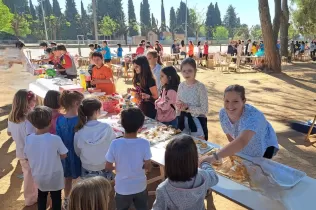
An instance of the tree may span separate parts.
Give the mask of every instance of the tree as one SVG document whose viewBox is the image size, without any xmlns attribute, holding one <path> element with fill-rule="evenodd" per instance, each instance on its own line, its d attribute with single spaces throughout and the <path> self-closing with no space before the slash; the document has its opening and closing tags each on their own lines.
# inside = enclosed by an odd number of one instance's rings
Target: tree
<svg viewBox="0 0 316 210">
<path fill-rule="evenodd" d="M 231 5 L 230 4 L 227 10 L 226 15 L 225 15 L 223 23 L 226 28 L 228 29 L 229 33 L 229 37 L 233 37 L 235 30 L 239 27 L 240 23 L 240 18 L 238 21 L 237 13 L 236 15 L 235 8 Z"/>
<path fill-rule="evenodd" d="M 189 11 L 186 4 L 185 3 L 181 1 L 180 4 L 179 8 L 177 9 L 176 16 L 177 24 L 179 27 L 178 33 L 184 33 L 185 29 L 186 12 L 187 9 L 187 14 L 189 15 Z M 188 18 L 189 21 L 189 16 Z"/>
<path fill-rule="evenodd" d="M 310 35 L 315 36 L 316 32 L 316 23 L 315 25 L 316 19 L 315 15 L 316 1 L 314 0 L 293 0 L 296 5 L 296 9 L 293 13 L 293 18 L 296 29 L 300 29 L 300 32 L 304 35 Z"/>
<path fill-rule="evenodd" d="M 294 23 L 290 23 L 289 27 L 288 32 L 289 39 L 294 40 L 299 38 L 300 34 L 298 30 L 296 30 L 298 29 L 294 27 Z"/>
<path fill-rule="evenodd" d="M 16 13 L 21 15 L 22 14 L 28 14 L 30 13 L 28 5 L 28 0 L 3 0 L 2 2 L 10 9 L 11 13 Z"/>
<path fill-rule="evenodd" d="M 41 4 L 40 2 L 42 1 L 43 7 L 45 12 L 45 16 L 49 16 L 48 17 L 52 14 L 53 14 L 53 11 L 52 6 L 50 2 L 50 0 L 42 0 L 38 0 L 39 4 Z"/>
<path fill-rule="evenodd" d="M 154 16 L 152 12 L 151 21 L 151 25 L 153 29 L 158 27 L 158 25 Z"/>
<path fill-rule="evenodd" d="M 280 18 L 275 16 L 280 16 L 280 11 L 277 9 L 280 8 L 277 4 L 280 3 L 280 0 L 275 0 L 275 15 L 274 22 L 273 26 L 272 26 L 270 13 L 268 0 L 258 0 L 259 2 L 259 13 L 260 21 L 262 29 L 263 38 L 265 49 L 265 63 L 267 68 L 272 70 L 275 72 L 280 72 L 281 70 L 281 63 L 280 56 L 277 50 L 276 45 L 276 38 L 275 34 L 278 29 L 277 24 L 278 26 L 277 19 L 279 19 Z"/>
<path fill-rule="evenodd" d="M 82 35 L 87 36 L 87 35 L 91 29 L 90 30 L 91 26 L 89 19 L 90 19 L 85 9 L 82 0 L 81 3 L 81 11 L 80 26 L 80 30 Z"/>
<path fill-rule="evenodd" d="M 104 16 L 102 20 L 100 26 L 100 31 L 102 35 L 107 36 L 112 36 L 114 32 L 118 29 L 118 25 L 111 17 L 107 16 Z"/>
<path fill-rule="evenodd" d="M 289 12 L 288 1 L 286 0 L 282 0 L 282 8 L 281 19 L 280 30 L 281 52 L 281 56 L 288 56 L 288 42 L 289 40 L 288 35 L 290 23 L 289 22 Z"/>
<path fill-rule="evenodd" d="M 31 34 L 31 32 L 29 23 L 26 18 L 25 15 L 14 14 L 14 17 L 12 21 L 11 20 L 12 30 L 14 34 L 14 35 L 20 37 L 18 36 L 24 37 L 30 34 Z"/>
<path fill-rule="evenodd" d="M 147 36 L 148 32 L 150 31 L 151 25 L 150 8 L 148 1 L 149 0 L 143 0 L 141 3 L 141 9 L 140 14 L 141 20 L 140 18 L 141 31 L 141 35 L 143 36 Z"/>
<path fill-rule="evenodd" d="M 128 3 L 128 18 L 129 32 L 129 36 L 134 36 L 138 35 L 138 27 L 136 19 L 135 11 L 134 7 L 133 0 L 129 0 Z"/>
<path fill-rule="evenodd" d="M 263 39 L 262 38 L 262 33 L 261 26 L 259 25 L 254 25 L 250 30 L 251 37 L 255 40 Z"/>
<path fill-rule="evenodd" d="M 60 6 L 58 0 L 53 0 L 53 6 L 52 11 L 53 9 L 53 15 L 56 17 L 61 17 L 61 15 L 62 15 Z"/>
<path fill-rule="evenodd" d="M 215 9 L 213 3 L 210 3 L 209 7 L 208 5 L 208 9 L 206 15 L 206 20 L 205 24 L 207 32 L 207 38 L 212 40 L 213 36 L 212 32 L 215 27 L 216 27 L 215 20 L 216 20 L 215 15 Z"/>
<path fill-rule="evenodd" d="M 166 23 L 165 12 L 163 0 L 161 0 L 161 29 L 162 31 L 166 31 Z"/>
<path fill-rule="evenodd" d="M 228 29 L 223 26 L 217 26 L 214 31 L 214 35 L 213 33 L 215 39 L 218 40 L 224 40 L 228 39 L 229 33 Z"/>
<path fill-rule="evenodd" d="M 196 43 L 198 40 L 200 30 L 205 24 L 205 19 L 202 18 L 203 14 L 203 12 L 196 12 L 197 10 L 197 8 L 193 8 L 195 9 L 190 9 L 190 16 L 189 14 L 190 19 L 189 24 L 190 22 L 189 27 L 194 33 L 196 38 Z"/>
<path fill-rule="evenodd" d="M 176 15 L 175 11 L 173 7 L 171 7 L 170 12 L 169 26 L 168 29 L 172 34 L 172 38 L 174 41 L 175 37 L 175 33 L 177 32 L 178 28 L 176 20 Z"/>
<path fill-rule="evenodd" d="M 76 8 L 76 5 L 74 0 L 66 0 L 66 4 L 65 15 L 66 20 L 70 23 L 70 27 L 67 28 L 66 31 L 67 32 L 65 38 L 68 39 L 76 39 L 77 37 L 79 27 L 80 17 Z"/>
<path fill-rule="evenodd" d="M 9 32 L 11 28 L 11 23 L 13 19 L 13 14 L 11 13 L 9 8 L 0 0 L 0 31 Z"/>
<path fill-rule="evenodd" d="M 36 20 L 37 18 L 36 12 L 34 6 L 32 2 L 32 0 L 30 0 L 30 13 L 32 17 L 33 20 Z"/>
<path fill-rule="evenodd" d="M 244 40 L 249 38 L 250 36 L 250 34 L 249 29 L 247 24 L 243 24 L 238 28 L 236 29 L 233 37 L 234 40 Z"/>
<path fill-rule="evenodd" d="M 218 3 L 216 2 L 214 10 L 214 25 L 216 26 L 220 26 L 222 23 L 221 19 L 221 15 L 218 5 Z"/>
</svg>

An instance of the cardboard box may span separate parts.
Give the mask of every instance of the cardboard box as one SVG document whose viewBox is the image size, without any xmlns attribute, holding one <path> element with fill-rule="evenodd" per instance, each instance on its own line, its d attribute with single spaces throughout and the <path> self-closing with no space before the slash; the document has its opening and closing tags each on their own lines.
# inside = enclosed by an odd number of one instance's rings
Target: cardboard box
<svg viewBox="0 0 316 210">
<path fill-rule="evenodd" d="M 214 60 L 213 59 L 209 59 L 208 61 L 207 59 L 207 68 L 213 68 L 214 66 Z"/>
<path fill-rule="evenodd" d="M 83 87 L 82 87 L 79 85 L 64 85 L 66 86 L 61 86 L 59 87 L 59 91 L 62 92 L 65 90 L 73 91 L 77 91 L 83 93 L 84 91 Z"/>
</svg>

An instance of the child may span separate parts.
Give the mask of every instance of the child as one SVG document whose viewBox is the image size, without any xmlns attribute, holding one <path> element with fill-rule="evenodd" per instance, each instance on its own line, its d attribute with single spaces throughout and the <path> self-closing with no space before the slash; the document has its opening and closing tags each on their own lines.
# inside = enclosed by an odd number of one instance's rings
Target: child
<svg viewBox="0 0 316 210">
<path fill-rule="evenodd" d="M 57 69 L 60 74 L 65 75 L 67 76 L 65 77 L 72 80 L 77 78 L 77 69 L 74 60 L 67 52 L 67 50 L 65 46 L 63 45 L 58 45 L 55 52 L 54 53 L 58 58 L 59 56 L 59 61 L 57 64 Z"/>
<path fill-rule="evenodd" d="M 73 187 L 70 198 L 69 209 L 67 210 L 108 210 L 108 206 L 110 193 L 112 189 L 111 184 L 105 178 L 101 177 L 95 177 L 87 179 L 86 179 L 79 182 Z"/>
<path fill-rule="evenodd" d="M 48 48 L 48 44 L 45 42 L 41 42 L 43 43 L 39 43 L 41 44 L 39 45 L 42 50 L 43 48 L 43 54 L 41 55 L 41 59 L 47 59 L 48 57 L 48 53 L 47 55 L 46 49 Z"/>
<path fill-rule="evenodd" d="M 158 92 L 155 80 L 149 65 L 147 58 L 144 56 L 140 56 L 133 60 L 134 72 L 133 80 L 133 84 L 136 89 L 136 90 L 140 90 L 136 95 L 137 98 L 141 99 L 141 100 L 138 105 L 145 115 L 146 116 L 150 118 L 155 119 L 156 115 L 156 111 L 154 103 L 158 98 Z"/>
<path fill-rule="evenodd" d="M 193 58 L 194 54 L 194 46 L 192 41 L 189 41 L 189 45 L 188 48 L 189 46 L 188 56 L 191 58 Z"/>
<path fill-rule="evenodd" d="M 111 141 L 116 138 L 115 134 L 112 128 L 106 123 L 97 120 L 100 115 L 100 110 L 102 106 L 101 102 L 99 100 L 90 98 L 91 99 L 84 99 L 81 106 L 80 104 L 78 113 L 79 117 L 79 121 L 76 127 L 76 132 L 74 138 L 74 148 L 77 155 L 81 159 L 82 165 L 82 178 L 85 178 L 93 176 L 103 176 L 111 181 L 113 178 L 113 173 L 105 171 L 104 168 L 105 162 L 106 162 L 104 154 L 108 151 Z"/>
<path fill-rule="evenodd" d="M 186 57 L 187 51 L 186 46 L 184 42 L 184 40 L 182 40 L 181 43 L 180 51 L 180 55 Z"/>
<path fill-rule="evenodd" d="M 161 62 L 160 57 L 157 51 L 153 50 L 151 50 L 147 52 L 147 58 L 150 65 L 150 67 L 155 78 L 157 87 L 158 88 L 158 92 L 162 91 L 161 90 L 160 74 L 161 70 L 163 64 Z"/>
<path fill-rule="evenodd" d="M 63 143 L 60 137 L 49 133 L 52 116 L 52 111 L 50 108 L 43 106 L 39 106 L 29 113 L 28 119 L 36 129 L 36 132 L 26 137 L 25 145 L 25 149 L 24 151 L 30 165 L 33 177 L 38 187 L 38 210 L 46 210 L 47 198 L 49 192 L 52 200 L 52 210 L 61 210 L 61 192 L 64 187 L 63 168 L 60 159 L 66 158 L 68 150 Z"/>
<path fill-rule="evenodd" d="M 157 115 L 156 119 L 160 122 L 165 123 L 163 124 L 174 126 L 172 127 L 177 128 L 177 123 L 176 112 L 175 105 L 176 107 L 177 92 L 180 81 L 180 77 L 179 77 L 175 68 L 171 66 L 172 67 L 166 67 L 161 70 L 161 74 L 160 79 L 162 86 L 162 92 L 159 98 L 155 101 L 155 106 L 157 110 Z"/>
<path fill-rule="evenodd" d="M 78 123 L 79 120 L 78 115 L 78 109 L 84 97 L 82 93 L 75 91 L 63 91 L 60 100 L 60 105 L 65 109 L 66 113 L 65 115 L 59 117 L 56 122 L 56 134 L 61 137 L 63 142 L 69 151 L 66 159 L 62 161 L 63 165 L 65 181 L 64 197 L 65 195 L 64 204 L 64 208 L 67 209 L 69 198 L 70 193 L 72 186 L 72 180 L 78 178 L 81 174 L 81 162 L 79 157 L 75 154 L 74 147 L 74 139 L 75 127 Z"/>
<path fill-rule="evenodd" d="M 192 210 L 205 210 L 204 200 L 208 190 L 218 183 L 218 176 L 210 164 L 202 161 L 201 168 L 198 168 L 198 154 L 196 146 L 193 139 L 190 136 L 184 135 L 182 136 L 176 137 L 167 144 L 165 155 L 165 175 L 167 179 L 159 185 L 156 191 L 156 199 L 153 205 L 153 210 L 181 209 Z"/>
<path fill-rule="evenodd" d="M 122 49 L 121 44 L 118 44 L 117 55 L 118 58 L 122 58 L 123 56 L 123 47 Z"/>
<path fill-rule="evenodd" d="M 89 47 L 90 51 L 89 56 L 90 64 L 93 64 L 92 59 L 92 55 L 95 51 L 95 44 L 89 44 Z"/>
<path fill-rule="evenodd" d="M 34 128 L 31 124 L 26 118 L 27 114 L 35 107 L 36 101 L 36 97 L 34 93 L 30 91 L 24 90 L 26 89 L 21 89 L 15 94 L 12 105 L 12 109 L 9 115 L 8 120 L 8 130 L 7 128 L 8 135 L 12 137 L 16 144 L 16 157 L 18 158 L 22 168 L 24 179 L 24 190 L 25 206 L 31 206 L 37 202 L 37 188 L 35 184 L 31 173 L 31 169 L 27 160 L 24 153 L 25 141 L 26 136 L 30 134 L 35 132 Z"/>
<path fill-rule="evenodd" d="M 115 93 L 115 87 L 113 75 L 112 71 L 109 65 L 104 65 L 103 62 L 102 54 L 98 52 L 96 52 L 92 54 L 93 61 L 95 65 L 92 70 L 92 77 L 91 84 L 96 86 L 97 89 L 101 89 L 101 91 L 106 93 L 108 95 Z"/>
<path fill-rule="evenodd" d="M 102 44 L 103 48 L 101 48 L 102 50 L 102 52 L 104 56 L 104 62 L 106 63 L 110 63 L 111 61 L 111 52 L 109 47 L 108 46 L 108 45 L 107 41 L 103 41 Z"/>
<path fill-rule="evenodd" d="M 121 123 L 125 131 L 124 138 L 113 140 L 106 155 L 106 169 L 113 170 L 114 168 L 113 164 L 115 163 L 116 176 L 115 179 L 115 192 L 116 190 L 115 198 L 117 210 L 122 210 L 129 209 L 133 202 L 136 209 L 148 209 L 147 198 L 148 197 L 146 189 L 147 185 L 146 179 L 145 170 L 150 170 L 151 165 L 150 160 L 151 157 L 150 144 L 148 140 L 137 138 L 137 132 L 143 125 L 145 117 L 140 109 L 136 108 L 130 108 L 121 112 Z"/>
<path fill-rule="evenodd" d="M 203 56 L 205 57 L 206 61 L 208 60 L 209 48 L 208 42 L 206 40 L 204 44 L 204 49 Z"/>
<path fill-rule="evenodd" d="M 56 122 L 58 117 L 61 116 L 60 111 L 59 113 L 60 105 L 60 92 L 58 91 L 53 90 L 49 90 L 46 94 L 46 95 L 44 99 L 44 106 L 46 106 L 52 109 L 52 115 L 51 126 L 49 132 L 52 134 L 56 134 Z"/>
<path fill-rule="evenodd" d="M 197 45 L 198 50 L 199 62 L 201 66 L 202 64 L 202 62 L 201 62 L 203 55 L 202 50 L 203 52 L 203 46 L 201 45 L 201 41 L 198 41 L 198 47 Z"/>
<path fill-rule="evenodd" d="M 145 49 L 142 43 L 140 43 L 136 50 L 136 54 L 139 56 L 144 54 Z"/>
<path fill-rule="evenodd" d="M 191 58 L 186 58 L 181 64 L 181 71 L 185 81 L 180 84 L 178 90 L 177 101 L 176 108 L 177 106 L 178 123 L 178 127 L 185 133 L 201 138 L 208 139 L 207 122 L 206 116 L 208 113 L 208 98 L 207 91 L 205 85 L 195 79 L 197 70 L 196 64 L 195 60 Z"/>
</svg>

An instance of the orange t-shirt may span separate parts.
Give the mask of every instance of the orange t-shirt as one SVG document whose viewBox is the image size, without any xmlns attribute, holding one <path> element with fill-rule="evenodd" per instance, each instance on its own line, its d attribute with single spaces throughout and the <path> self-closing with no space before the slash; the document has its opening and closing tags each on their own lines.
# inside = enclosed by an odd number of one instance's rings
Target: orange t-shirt
<svg viewBox="0 0 316 210">
<path fill-rule="evenodd" d="M 93 67 L 92 72 L 92 80 L 95 79 L 110 79 L 113 81 L 110 83 L 96 84 L 96 88 L 99 89 L 101 89 L 101 91 L 106 93 L 106 95 L 110 95 L 114 93 L 115 93 L 115 85 L 114 85 L 112 69 L 107 65 L 104 65 L 98 69 L 97 66 Z"/>
<path fill-rule="evenodd" d="M 193 45 L 189 45 L 189 50 L 188 54 L 189 56 L 194 55 L 194 45 L 192 44 Z"/>
</svg>

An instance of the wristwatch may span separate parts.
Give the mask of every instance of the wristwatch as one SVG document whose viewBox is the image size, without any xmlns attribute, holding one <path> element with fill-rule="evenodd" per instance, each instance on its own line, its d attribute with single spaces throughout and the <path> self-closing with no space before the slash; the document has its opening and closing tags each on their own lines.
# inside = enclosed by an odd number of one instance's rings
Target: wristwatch
<svg viewBox="0 0 316 210">
<path fill-rule="evenodd" d="M 219 161 L 219 158 L 216 152 L 214 153 L 213 154 L 213 155 L 216 161 Z"/>
</svg>

